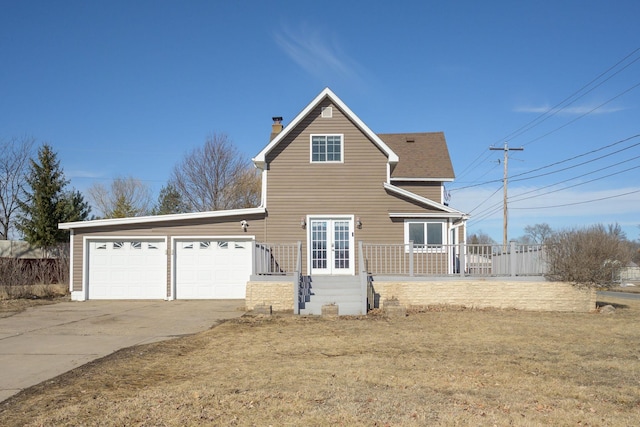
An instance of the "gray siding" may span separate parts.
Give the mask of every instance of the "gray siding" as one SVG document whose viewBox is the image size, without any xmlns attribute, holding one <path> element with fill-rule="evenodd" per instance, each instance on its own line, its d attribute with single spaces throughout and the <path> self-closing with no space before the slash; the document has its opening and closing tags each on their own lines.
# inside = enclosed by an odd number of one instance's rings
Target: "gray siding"
<svg viewBox="0 0 640 427">
<path fill-rule="evenodd" d="M 405 190 L 409 191 L 418 195 L 434 201 L 438 203 L 442 203 L 442 183 L 436 182 L 404 182 L 392 181 L 392 184 Z"/>
<path fill-rule="evenodd" d="M 321 118 L 320 107 L 333 105 L 326 100 L 315 109 L 267 156 L 268 169 L 267 178 L 267 200 L 266 239 L 270 242 L 288 242 L 303 241 L 303 260 L 306 260 L 306 243 L 308 230 L 301 229 L 300 220 L 308 215 L 353 215 L 362 219 L 362 229 L 355 229 L 355 242 L 362 241 L 381 243 L 402 243 L 404 238 L 403 220 L 391 220 L 389 212 L 429 212 L 423 207 L 390 194 L 382 187 L 387 177 L 387 159 L 385 154 L 353 123 L 334 105 L 332 118 Z M 344 134 L 344 162 L 337 164 L 310 163 L 310 134 Z"/>
<path fill-rule="evenodd" d="M 105 227 L 76 229 L 74 233 L 73 257 L 74 261 L 72 275 L 73 291 L 82 291 L 83 250 L 84 252 L 83 242 L 85 238 L 98 237 L 147 237 L 166 238 L 168 247 L 167 255 L 167 296 L 170 292 L 171 278 L 171 238 L 178 236 L 245 236 L 250 237 L 255 236 L 256 241 L 262 241 L 264 237 L 264 215 L 247 215 L 224 218 L 214 218 L 165 222 L 161 221 L 146 224 L 122 225 Z M 248 232 L 243 232 L 239 224 L 243 218 L 249 222 Z"/>
</svg>

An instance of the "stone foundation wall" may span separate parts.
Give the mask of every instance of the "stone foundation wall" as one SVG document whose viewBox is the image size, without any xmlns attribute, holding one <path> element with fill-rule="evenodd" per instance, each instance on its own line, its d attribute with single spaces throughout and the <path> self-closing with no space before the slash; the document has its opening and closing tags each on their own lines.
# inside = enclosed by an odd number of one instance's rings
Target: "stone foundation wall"
<svg viewBox="0 0 640 427">
<path fill-rule="evenodd" d="M 247 284 L 245 301 L 247 310 L 253 310 L 255 306 L 263 304 L 272 307 L 272 311 L 284 311 L 293 310 L 294 306 L 294 295 L 293 282 L 289 280 L 281 282 L 277 281 L 249 281 Z"/>
<path fill-rule="evenodd" d="M 375 292 L 379 297 L 381 304 L 384 300 L 395 298 L 403 305 L 410 306 L 449 305 L 483 308 L 510 308 L 522 310 L 539 311 L 587 312 L 595 310 L 596 298 L 596 289 L 578 288 L 568 283 L 562 282 L 530 281 L 489 280 L 433 281 L 424 282 L 414 281 L 377 281 L 373 283 Z"/>
</svg>

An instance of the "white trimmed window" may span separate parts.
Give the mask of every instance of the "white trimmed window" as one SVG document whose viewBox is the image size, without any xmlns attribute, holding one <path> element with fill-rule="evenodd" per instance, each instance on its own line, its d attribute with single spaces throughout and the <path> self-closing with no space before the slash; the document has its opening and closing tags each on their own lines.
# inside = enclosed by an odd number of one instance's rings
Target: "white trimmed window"
<svg viewBox="0 0 640 427">
<path fill-rule="evenodd" d="M 445 243 L 444 222 L 430 221 L 406 220 L 405 223 L 405 243 L 408 244 L 412 241 L 415 247 L 422 249 L 438 248 Z"/>
<path fill-rule="evenodd" d="M 326 163 L 331 162 L 338 163 L 343 162 L 343 134 L 335 134 L 331 135 L 311 135 L 311 163 Z"/>
</svg>

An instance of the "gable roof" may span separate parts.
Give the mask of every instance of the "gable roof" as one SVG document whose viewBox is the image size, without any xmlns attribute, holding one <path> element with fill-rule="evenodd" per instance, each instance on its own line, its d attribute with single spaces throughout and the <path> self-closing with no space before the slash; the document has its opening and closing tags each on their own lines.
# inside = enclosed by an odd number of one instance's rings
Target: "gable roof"
<svg viewBox="0 0 640 427">
<path fill-rule="evenodd" d="M 377 134 L 399 157 L 399 161 L 391 173 L 391 179 L 400 180 L 404 179 L 408 180 L 423 179 L 446 181 L 451 181 L 455 177 L 445 138 L 443 132 L 431 132 L 427 133 Z"/>
<path fill-rule="evenodd" d="M 270 142 L 262 151 L 255 156 L 252 160 L 257 167 L 263 169 L 266 161 L 266 157 L 271 150 L 275 147 L 314 109 L 327 97 L 354 123 L 373 141 L 375 145 L 383 151 L 387 157 L 389 163 L 394 164 L 398 162 L 398 155 L 377 135 L 348 108 L 345 103 L 327 87 L 309 104 L 274 138 Z"/>
</svg>

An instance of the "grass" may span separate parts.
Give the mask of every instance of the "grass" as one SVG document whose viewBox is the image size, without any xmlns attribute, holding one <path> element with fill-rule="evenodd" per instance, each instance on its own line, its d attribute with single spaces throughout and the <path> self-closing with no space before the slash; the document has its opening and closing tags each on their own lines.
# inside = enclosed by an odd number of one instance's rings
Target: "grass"
<svg viewBox="0 0 640 427">
<path fill-rule="evenodd" d="M 519 425 L 639 426 L 640 420 L 640 301 L 610 299 L 602 302 L 617 306 L 615 314 L 579 313 L 544 313 L 507 310 L 472 310 L 438 307 L 395 319 L 378 314 L 333 320 L 285 315 L 239 318 L 193 336 L 126 349 L 36 386 L 0 404 L 0 425 L 105 425 L 166 426 L 189 425 L 296 426 L 301 425 L 330 426 Z"/>
<path fill-rule="evenodd" d="M 69 299 L 68 292 L 68 286 L 59 284 L 53 284 L 49 285 L 41 284 L 22 286 L 19 292 L 23 297 L 17 298 L 10 296 L 15 293 L 15 289 L 7 290 L 7 287 L 0 285 L 0 318 L 11 316 L 28 308 L 33 306 L 53 304 L 60 301 L 64 301 Z"/>
</svg>

